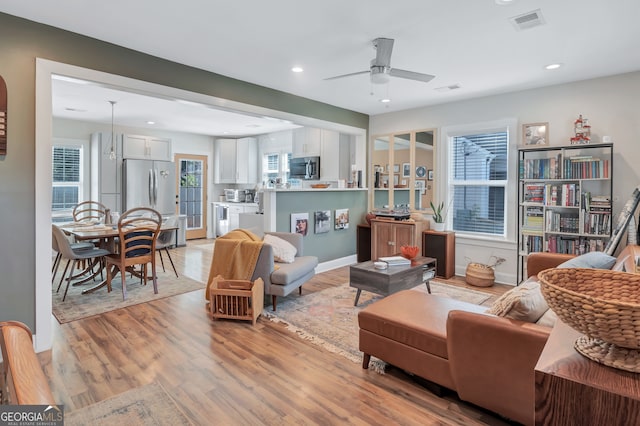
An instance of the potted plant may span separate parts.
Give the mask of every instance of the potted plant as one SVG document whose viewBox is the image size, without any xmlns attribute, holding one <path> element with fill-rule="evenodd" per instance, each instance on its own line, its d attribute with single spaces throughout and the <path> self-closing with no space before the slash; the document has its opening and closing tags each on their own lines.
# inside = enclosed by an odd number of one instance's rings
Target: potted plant
<svg viewBox="0 0 640 426">
<path fill-rule="evenodd" d="M 433 219 L 433 229 L 437 231 L 443 231 L 445 226 L 446 215 L 447 213 L 444 207 L 444 202 L 440 202 L 437 206 L 431 200 L 430 204 L 433 211 L 432 217 Z"/>
</svg>

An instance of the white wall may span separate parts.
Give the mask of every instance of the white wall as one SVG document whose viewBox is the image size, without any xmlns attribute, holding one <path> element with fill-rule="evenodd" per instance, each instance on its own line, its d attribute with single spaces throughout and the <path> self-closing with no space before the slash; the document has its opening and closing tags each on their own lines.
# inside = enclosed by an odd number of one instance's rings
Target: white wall
<svg viewBox="0 0 640 426">
<path fill-rule="evenodd" d="M 468 100 L 372 116 L 370 120 L 370 134 L 381 134 L 426 128 L 437 128 L 440 133 L 442 127 L 457 126 L 506 119 L 515 119 L 519 122 L 517 138 L 511 140 L 510 150 L 515 150 L 521 142 L 521 127 L 522 123 L 549 122 L 549 139 L 551 145 L 569 145 L 569 139 L 573 134 L 573 124 L 579 113 L 590 120 L 593 143 L 600 142 L 603 135 L 611 136 L 614 146 L 613 180 L 614 192 L 614 216 L 618 213 L 636 186 L 640 185 L 640 146 L 640 71 L 621 75 Z M 464 275 L 467 262 L 466 258 L 479 262 L 486 262 L 491 255 L 502 256 L 508 261 L 496 268 L 496 281 L 516 284 L 516 240 L 493 243 L 483 240 L 456 237 L 456 274 Z M 442 168 L 436 163 L 434 172 L 436 181 L 442 181 L 440 174 Z M 513 193 L 509 202 L 517 203 L 517 194 Z M 510 218 L 511 226 L 516 226 L 516 218 Z M 515 168 L 516 162 L 511 162 L 510 167 Z M 442 144 L 439 136 L 437 144 Z"/>
</svg>

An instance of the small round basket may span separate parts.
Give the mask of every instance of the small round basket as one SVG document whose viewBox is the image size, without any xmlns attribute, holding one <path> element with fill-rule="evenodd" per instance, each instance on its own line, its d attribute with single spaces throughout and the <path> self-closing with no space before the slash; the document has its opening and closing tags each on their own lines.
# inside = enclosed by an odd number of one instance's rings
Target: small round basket
<svg viewBox="0 0 640 426">
<path fill-rule="evenodd" d="M 640 275 L 599 269 L 571 268 L 562 269 L 556 268 L 543 271 L 538 275 L 541 285 L 542 293 L 549 306 L 563 322 L 585 335 L 575 342 L 575 349 L 584 356 L 602 364 L 627 371 L 640 372 Z"/>
</svg>

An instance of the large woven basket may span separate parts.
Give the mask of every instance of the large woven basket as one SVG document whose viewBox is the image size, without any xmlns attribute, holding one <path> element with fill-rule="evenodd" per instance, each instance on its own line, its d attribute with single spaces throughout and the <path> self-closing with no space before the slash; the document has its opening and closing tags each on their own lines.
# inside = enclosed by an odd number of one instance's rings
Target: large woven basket
<svg viewBox="0 0 640 426">
<path fill-rule="evenodd" d="M 576 341 L 576 349 L 584 355 L 604 364 L 631 371 L 640 372 L 640 307 L 640 275 L 599 269 L 571 268 L 561 269 L 547 269 L 538 275 L 543 295 L 549 306 L 563 322 L 587 336 Z"/>
</svg>

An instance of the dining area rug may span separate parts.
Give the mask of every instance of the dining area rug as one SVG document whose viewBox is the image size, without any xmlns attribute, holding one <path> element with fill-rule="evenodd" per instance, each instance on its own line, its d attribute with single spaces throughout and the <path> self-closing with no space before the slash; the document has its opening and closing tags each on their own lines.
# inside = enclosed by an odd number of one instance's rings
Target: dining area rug
<svg viewBox="0 0 640 426">
<path fill-rule="evenodd" d="M 171 426 L 178 425 L 192 425 L 189 420 L 162 386 L 155 382 L 125 392 L 110 398 L 65 414 L 64 419 L 65 425 L 90 425 L 94 426 L 131 425 L 146 425 L 150 426 L 161 425 Z"/>
<path fill-rule="evenodd" d="M 367 291 L 362 291 L 359 299 L 358 306 L 353 306 L 357 289 L 350 287 L 348 282 L 340 285 L 306 295 L 288 298 L 278 303 L 276 313 L 266 308 L 262 315 L 274 322 L 284 323 L 289 330 L 331 352 L 339 354 L 352 361 L 358 363 L 362 363 L 362 354 L 358 348 L 358 341 L 359 329 L 357 319 L 358 312 L 375 301 L 379 300 L 383 297 Z M 443 297 L 447 297 L 479 305 L 488 300 L 493 295 L 483 292 L 430 281 L 431 294 Z M 369 368 L 383 374 L 385 366 L 384 362 L 372 356 Z M 425 284 L 421 284 L 411 291 L 427 292 Z"/>
<path fill-rule="evenodd" d="M 53 313 L 57 320 L 61 324 L 96 315 L 122 308 L 205 288 L 205 283 L 197 281 L 182 275 L 177 278 L 170 268 L 165 271 L 158 271 L 158 294 L 154 294 L 152 281 L 148 280 L 146 286 L 141 284 L 139 278 L 127 275 L 126 285 L 127 289 L 127 298 L 123 301 L 122 294 L 121 278 L 118 273 L 112 280 L 112 291 L 108 292 L 106 286 L 88 294 L 82 294 L 83 290 L 97 284 L 101 279 L 99 275 L 96 280 L 77 286 L 70 285 L 65 301 L 62 300 L 66 283 L 61 286 L 60 291 L 56 292 L 59 280 L 59 274 L 56 278 L 52 287 L 52 307 Z"/>
</svg>

